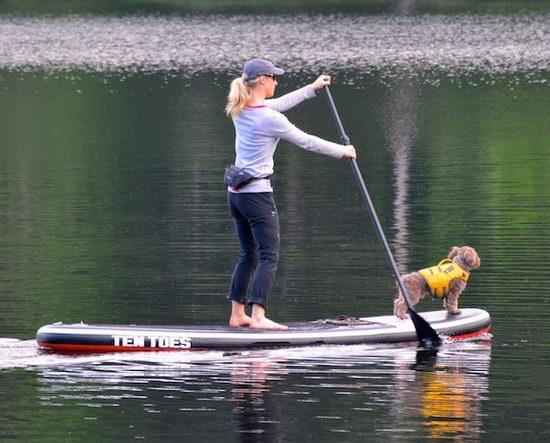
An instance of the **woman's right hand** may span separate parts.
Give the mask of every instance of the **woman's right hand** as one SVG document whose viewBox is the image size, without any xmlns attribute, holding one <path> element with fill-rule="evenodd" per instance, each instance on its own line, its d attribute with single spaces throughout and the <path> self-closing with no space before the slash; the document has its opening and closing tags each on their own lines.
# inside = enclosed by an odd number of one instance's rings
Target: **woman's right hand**
<svg viewBox="0 0 550 443">
<path fill-rule="evenodd" d="M 325 87 L 331 84 L 331 77 L 328 75 L 320 75 L 311 85 L 315 91 L 318 91 Z"/>
<path fill-rule="evenodd" d="M 344 157 L 352 159 L 356 159 L 357 157 L 357 155 L 355 147 L 352 145 L 347 145 L 343 148 L 345 148 L 344 155 Z"/>
</svg>

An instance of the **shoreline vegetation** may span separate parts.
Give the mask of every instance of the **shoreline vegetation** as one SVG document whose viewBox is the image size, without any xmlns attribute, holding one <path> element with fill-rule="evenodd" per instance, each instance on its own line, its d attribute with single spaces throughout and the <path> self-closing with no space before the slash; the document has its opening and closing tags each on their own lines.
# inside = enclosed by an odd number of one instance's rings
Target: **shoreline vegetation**
<svg viewBox="0 0 550 443">
<path fill-rule="evenodd" d="M 110 0 L 0 0 L 0 14 L 13 14 L 36 15 L 49 14 L 54 15 L 77 14 L 163 14 L 241 14 L 322 13 L 369 14 L 444 14 L 467 13 L 506 13 L 550 11 L 550 0 L 517 0 L 513 1 L 495 0 L 275 0 L 120 0 L 116 1 Z"/>
</svg>

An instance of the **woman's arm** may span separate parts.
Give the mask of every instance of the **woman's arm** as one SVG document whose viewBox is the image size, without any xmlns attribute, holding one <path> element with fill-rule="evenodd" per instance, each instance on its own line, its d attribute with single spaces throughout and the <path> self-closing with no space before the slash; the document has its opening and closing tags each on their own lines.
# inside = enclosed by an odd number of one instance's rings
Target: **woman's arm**
<svg viewBox="0 0 550 443">
<path fill-rule="evenodd" d="M 356 158 L 355 148 L 351 145 L 343 145 L 325 140 L 319 137 L 311 135 L 301 130 L 294 125 L 282 114 L 276 114 L 271 118 L 269 131 L 271 136 L 279 138 L 294 144 L 302 148 L 313 152 L 330 156 L 336 158 L 348 157 L 349 158 Z"/>
<path fill-rule="evenodd" d="M 327 75 L 321 75 L 311 84 L 276 99 L 269 99 L 265 101 L 265 105 L 279 112 L 284 112 L 289 109 L 308 99 L 315 97 L 316 93 L 325 86 L 331 84 L 331 77 Z"/>
<path fill-rule="evenodd" d="M 304 101 L 316 96 L 315 91 L 312 85 L 308 85 L 299 89 L 275 99 L 269 99 L 264 102 L 266 106 L 276 111 L 280 112 L 284 112 L 290 109 Z"/>
</svg>

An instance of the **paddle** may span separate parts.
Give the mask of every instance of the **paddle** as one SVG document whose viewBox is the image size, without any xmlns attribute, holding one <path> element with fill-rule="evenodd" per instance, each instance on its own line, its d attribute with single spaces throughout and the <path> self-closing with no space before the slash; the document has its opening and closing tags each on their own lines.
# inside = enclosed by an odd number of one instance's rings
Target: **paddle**
<svg viewBox="0 0 550 443">
<path fill-rule="evenodd" d="M 409 314 L 416 330 L 418 340 L 425 348 L 432 348 L 440 346 L 441 340 L 435 330 L 414 310 L 410 301 L 408 293 L 403 283 L 393 255 L 384 233 L 360 170 L 356 160 L 351 158 L 351 163 L 354 174 L 368 208 L 370 214 L 374 223 L 376 230 L 389 262 L 402 295 L 407 305 Z M 350 139 L 346 134 L 328 86 L 325 86 L 325 90 L 330 109 L 335 121 L 340 137 L 341 144 L 346 145 L 350 144 Z"/>
</svg>

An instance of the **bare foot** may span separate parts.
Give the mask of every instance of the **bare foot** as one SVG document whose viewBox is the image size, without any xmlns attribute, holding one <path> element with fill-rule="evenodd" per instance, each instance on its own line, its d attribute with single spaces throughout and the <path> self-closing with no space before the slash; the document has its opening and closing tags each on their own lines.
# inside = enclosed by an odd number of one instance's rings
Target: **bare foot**
<svg viewBox="0 0 550 443">
<path fill-rule="evenodd" d="M 265 317 L 257 318 L 251 318 L 250 327 L 252 329 L 268 329 L 283 330 L 287 330 L 289 327 L 275 322 Z"/>
<path fill-rule="evenodd" d="M 244 314 L 245 315 L 232 315 L 230 318 L 229 322 L 229 326 L 234 327 L 247 327 L 251 325 L 251 319 L 248 315 Z"/>
</svg>

